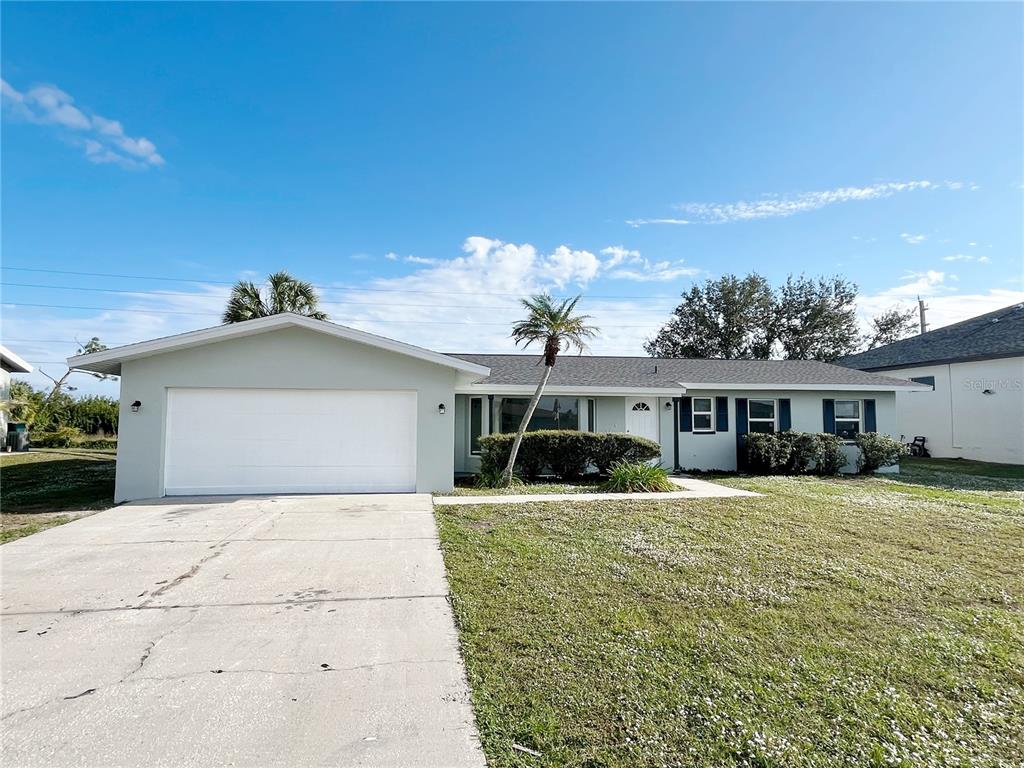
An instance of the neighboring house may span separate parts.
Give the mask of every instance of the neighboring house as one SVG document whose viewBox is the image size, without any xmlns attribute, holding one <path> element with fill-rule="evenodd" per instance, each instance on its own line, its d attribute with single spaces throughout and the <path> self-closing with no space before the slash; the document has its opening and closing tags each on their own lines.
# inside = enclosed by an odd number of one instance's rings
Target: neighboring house
<svg viewBox="0 0 1024 768">
<path fill-rule="evenodd" d="M 186 494 L 450 491 L 456 471 L 471 471 L 479 464 L 473 448 L 477 435 L 515 428 L 540 374 L 537 356 L 446 355 L 335 324 L 292 314 L 281 314 L 69 358 L 71 368 L 121 376 L 121 405 L 115 500 Z M 895 391 L 921 385 L 817 362 L 667 360 L 646 358 L 571 357 L 561 356 L 532 426 L 627 431 L 650 437 L 661 444 L 666 467 L 735 469 L 738 437 L 747 432 L 785 429 L 896 432 Z"/>
<path fill-rule="evenodd" d="M 30 364 L 4 346 L 0 344 L 0 440 L 5 440 L 8 421 L 8 409 L 10 402 L 10 395 L 11 373 L 30 373 L 34 370 Z"/>
<path fill-rule="evenodd" d="M 839 363 L 852 368 L 910 379 L 927 386 L 926 391 L 901 391 L 898 397 L 898 430 L 909 441 L 915 436 L 925 436 L 930 453 L 936 457 L 954 457 L 1006 463 L 1024 464 L 1024 304 L 1019 304 L 845 358 Z"/>
</svg>

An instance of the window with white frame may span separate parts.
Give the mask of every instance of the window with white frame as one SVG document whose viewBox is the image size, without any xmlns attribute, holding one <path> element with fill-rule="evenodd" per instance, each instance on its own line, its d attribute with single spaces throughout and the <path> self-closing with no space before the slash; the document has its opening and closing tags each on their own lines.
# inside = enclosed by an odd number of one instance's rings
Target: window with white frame
<svg viewBox="0 0 1024 768">
<path fill-rule="evenodd" d="M 692 400 L 692 430 L 695 432 L 713 432 L 713 399 L 709 397 L 694 397 Z"/>
<path fill-rule="evenodd" d="M 845 440 L 854 440 L 861 429 L 861 402 L 857 400 L 835 400 L 835 417 L 836 435 Z"/>
<path fill-rule="evenodd" d="M 776 401 L 769 399 L 749 399 L 748 404 L 748 431 L 752 433 L 774 433 L 776 429 Z"/>
</svg>

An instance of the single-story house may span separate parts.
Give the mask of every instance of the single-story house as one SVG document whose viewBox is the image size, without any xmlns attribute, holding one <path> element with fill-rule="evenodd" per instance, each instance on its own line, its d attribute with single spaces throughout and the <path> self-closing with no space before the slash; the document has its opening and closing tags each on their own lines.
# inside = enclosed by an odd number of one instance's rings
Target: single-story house
<svg viewBox="0 0 1024 768">
<path fill-rule="evenodd" d="M 34 367 L 3 345 L 0 345 L 0 440 L 5 440 L 8 421 L 8 405 L 10 401 L 10 395 L 11 373 L 32 373 Z"/>
<path fill-rule="evenodd" d="M 269 493 L 450 491 L 456 471 L 471 472 L 479 465 L 478 436 L 515 427 L 540 375 L 537 355 L 443 354 L 332 323 L 292 314 L 281 314 L 68 358 L 69 367 L 121 376 L 121 405 L 115 498 L 119 501 L 167 495 Z M 851 438 L 858 431 L 896 432 L 896 391 L 922 385 L 818 362 L 687 360 L 561 356 L 530 428 L 553 427 L 635 433 L 651 438 L 662 446 L 661 463 L 668 468 L 736 469 L 738 438 L 749 432 L 791 429 L 835 432 Z"/>
<path fill-rule="evenodd" d="M 909 440 L 916 436 L 924 436 L 931 456 L 962 458 L 1024 465 L 1024 304 L 1018 304 L 842 359 L 839 364 L 853 368 L 911 380 L 926 386 L 924 390 L 900 390 L 897 396 L 898 413 L 897 430 Z"/>
</svg>

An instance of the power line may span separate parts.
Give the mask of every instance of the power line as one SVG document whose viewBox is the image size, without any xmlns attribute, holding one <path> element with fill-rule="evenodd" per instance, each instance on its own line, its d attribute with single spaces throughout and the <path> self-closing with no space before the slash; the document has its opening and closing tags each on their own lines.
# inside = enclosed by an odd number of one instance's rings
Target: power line
<svg viewBox="0 0 1024 768">
<path fill-rule="evenodd" d="M 191 311 L 104 307 L 16 302 L 3 302 L 4 307 L 26 307 L 60 309 L 86 310 L 91 311 L 136 313 L 147 314 L 164 314 L 194 316 L 221 317 L 221 313 L 199 312 Z M 425 325 L 459 325 L 508 327 L 508 322 L 448 321 L 411 319 L 407 320 L 377 319 L 367 318 L 332 318 L 332 322 L 345 323 L 375 323 Z M 615 328 L 638 328 L 643 329 L 650 328 L 650 324 L 634 325 L 617 324 Z"/>
<path fill-rule="evenodd" d="M 155 291 L 74 286 L 39 284 L 2 281 L 0 287 L 12 287 L 93 292 L 139 296 L 180 296 L 196 298 L 216 298 L 186 291 Z M 323 305 L 391 307 L 438 309 L 463 309 L 492 311 L 496 310 L 513 311 L 520 311 L 521 307 L 512 305 L 504 306 L 458 305 L 444 304 L 409 304 L 388 302 L 385 306 L 379 302 L 333 301 L 319 301 Z M 656 312 L 660 314 L 670 313 L 673 309 L 637 309 L 636 308 L 603 308 L 600 312 Z"/>
<path fill-rule="evenodd" d="M 239 281 L 208 280 L 188 278 L 76 271 L 39 268 L 31 268 L 2 265 L 0 269 L 14 271 L 121 279 L 131 279 L 202 284 L 233 285 Z M 381 288 L 346 286 L 312 285 L 319 290 L 344 290 L 358 292 L 407 293 L 431 295 L 482 295 L 521 298 L 523 294 L 508 292 L 462 291 L 445 290 L 439 291 L 431 291 L 415 289 Z M 588 299 L 637 300 L 679 300 L 680 296 L 664 295 L 642 296 L 608 295 L 595 294 L 587 295 Z"/>
</svg>

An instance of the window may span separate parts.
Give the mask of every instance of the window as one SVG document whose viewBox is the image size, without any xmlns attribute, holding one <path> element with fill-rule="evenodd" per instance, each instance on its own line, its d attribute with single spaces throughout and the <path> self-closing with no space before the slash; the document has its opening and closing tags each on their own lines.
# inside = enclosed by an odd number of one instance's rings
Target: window
<svg viewBox="0 0 1024 768">
<path fill-rule="evenodd" d="M 853 400 L 835 400 L 835 416 L 836 434 L 844 440 L 854 440 L 860 431 L 861 409 L 861 401 Z"/>
<path fill-rule="evenodd" d="M 713 432 L 713 399 L 709 397 L 696 397 L 692 399 L 692 428 L 694 432 Z"/>
<path fill-rule="evenodd" d="M 528 431 L 547 429 L 579 429 L 579 399 L 544 395 L 540 400 L 527 428 Z M 499 422 L 501 432 L 506 433 L 517 430 L 530 402 L 528 398 L 502 398 Z"/>
<path fill-rule="evenodd" d="M 748 431 L 754 433 L 771 433 L 775 432 L 775 428 L 776 404 L 774 400 L 758 400 L 752 399 L 748 401 Z"/>
<path fill-rule="evenodd" d="M 644 402 L 639 402 L 634 404 L 632 408 L 633 411 L 649 411 L 651 410 L 648 404 Z"/>
<path fill-rule="evenodd" d="M 474 397 L 470 399 L 470 440 L 471 454 L 477 455 L 481 453 L 480 441 L 482 429 L 483 399 L 478 397 Z"/>
</svg>

